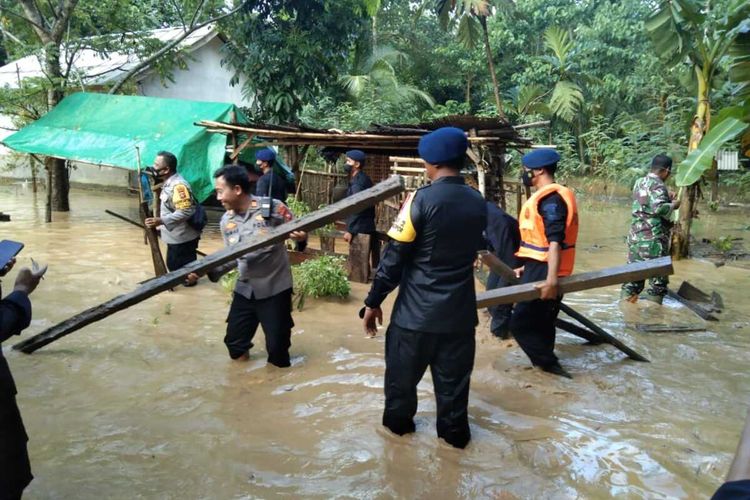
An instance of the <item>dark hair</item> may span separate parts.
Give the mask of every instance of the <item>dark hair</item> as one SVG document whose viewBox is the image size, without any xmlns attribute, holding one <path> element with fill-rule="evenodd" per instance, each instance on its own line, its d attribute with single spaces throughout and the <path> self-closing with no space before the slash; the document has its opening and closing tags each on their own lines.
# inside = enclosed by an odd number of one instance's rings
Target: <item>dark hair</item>
<svg viewBox="0 0 750 500">
<path fill-rule="evenodd" d="M 541 168 L 545 170 L 550 174 L 548 175 L 554 175 L 558 167 L 558 163 L 552 163 L 554 164 L 547 165 Z"/>
<path fill-rule="evenodd" d="M 651 164 L 651 171 L 666 170 L 671 170 L 672 166 L 672 159 L 668 156 L 663 154 L 659 154 L 654 157 Z"/>
<path fill-rule="evenodd" d="M 465 167 L 466 163 L 466 157 L 467 156 L 463 155 L 459 158 L 454 160 L 442 162 L 436 165 L 439 168 L 447 168 L 455 170 L 460 171 Z"/>
<path fill-rule="evenodd" d="M 250 182 L 247 171 L 246 169 L 237 165 L 225 165 L 214 173 L 212 177 L 216 178 L 223 177 L 226 184 L 232 187 L 239 186 L 244 194 L 249 194 L 251 189 Z"/>
<path fill-rule="evenodd" d="M 156 155 L 163 158 L 166 165 L 171 173 L 177 172 L 177 159 L 173 153 L 166 151 L 159 151 Z"/>
</svg>

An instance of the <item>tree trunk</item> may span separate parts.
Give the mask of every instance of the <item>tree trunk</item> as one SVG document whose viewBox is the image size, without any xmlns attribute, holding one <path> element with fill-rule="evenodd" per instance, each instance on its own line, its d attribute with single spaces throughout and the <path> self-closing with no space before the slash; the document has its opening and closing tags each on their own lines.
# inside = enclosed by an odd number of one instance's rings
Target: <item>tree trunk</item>
<svg viewBox="0 0 750 500">
<path fill-rule="evenodd" d="M 695 214 L 695 207 L 698 196 L 698 186 L 699 180 L 682 191 L 679 219 L 673 230 L 672 241 L 672 254 L 677 259 L 689 257 L 690 243 L 690 235 L 692 220 Z M 707 78 L 702 69 L 696 65 L 695 69 L 698 82 L 698 92 L 697 96 L 698 104 L 696 113 L 691 124 L 688 148 L 688 152 L 692 151 L 697 148 L 705 135 L 708 131 L 710 119 L 710 103 L 708 97 L 709 87 Z"/>
<path fill-rule="evenodd" d="M 498 82 L 494 67 L 488 32 L 486 16 L 479 15 L 478 18 L 482 27 L 483 37 L 489 72 L 493 83 L 493 89 L 498 116 L 504 119 L 508 119 L 503 111 Z"/>
<path fill-rule="evenodd" d="M 467 107 L 469 113 L 471 113 L 471 87 L 473 75 L 467 75 L 466 85 L 465 96 L 465 100 Z"/>
<path fill-rule="evenodd" d="M 48 178 L 51 182 L 47 187 L 51 192 L 48 199 L 52 206 L 47 210 L 62 211 L 69 211 L 69 183 L 68 172 L 64 160 L 48 156 L 44 163 L 49 173 Z M 63 78 L 59 58 L 59 45 L 48 43 L 45 47 L 44 55 L 46 76 L 51 80 L 52 85 L 47 94 L 48 111 L 53 108 L 63 99 L 63 93 L 60 87 Z"/>
</svg>

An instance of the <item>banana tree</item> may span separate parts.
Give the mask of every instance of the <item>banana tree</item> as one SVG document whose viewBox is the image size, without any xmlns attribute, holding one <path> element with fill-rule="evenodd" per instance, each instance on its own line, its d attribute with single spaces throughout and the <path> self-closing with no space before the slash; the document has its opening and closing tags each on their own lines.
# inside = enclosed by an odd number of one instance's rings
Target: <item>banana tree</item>
<svg viewBox="0 0 750 500">
<path fill-rule="evenodd" d="M 682 192 L 681 204 L 678 222 L 673 233 L 673 254 L 677 257 L 687 257 L 689 253 L 689 240 L 692 221 L 694 216 L 700 177 L 716 167 L 715 162 L 705 154 L 690 154 L 699 148 L 711 127 L 711 103 L 712 91 L 717 87 L 722 64 L 735 53 L 746 56 L 739 45 L 746 44 L 746 35 L 750 21 L 750 3 L 746 0 L 727 0 L 719 2 L 708 0 L 661 0 L 645 24 L 645 28 L 652 40 L 657 53 L 671 68 L 689 70 L 692 74 L 697 109 L 690 125 L 688 147 L 688 158 L 678 167 L 678 178 L 683 182 L 692 181 Z M 745 64 L 729 75 L 736 79 L 739 75 L 744 81 L 733 80 L 738 85 L 746 89 L 748 81 L 747 60 L 736 62 Z M 706 153 L 714 149 L 716 138 L 728 140 L 738 134 L 730 134 L 730 121 L 725 123 L 729 130 L 711 137 L 715 140 L 706 149 Z"/>
</svg>

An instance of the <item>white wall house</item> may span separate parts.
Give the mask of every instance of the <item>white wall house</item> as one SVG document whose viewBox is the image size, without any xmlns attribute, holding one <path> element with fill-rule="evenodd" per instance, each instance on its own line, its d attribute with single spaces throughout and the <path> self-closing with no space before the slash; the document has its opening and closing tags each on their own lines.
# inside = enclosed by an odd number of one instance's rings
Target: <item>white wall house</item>
<svg viewBox="0 0 750 500">
<path fill-rule="evenodd" d="M 229 84 L 234 71 L 221 65 L 222 55 L 220 51 L 225 42 L 223 36 L 211 25 L 194 31 L 180 43 L 180 47 L 190 55 L 186 59 L 187 69 L 175 68 L 172 72 L 173 82 L 168 80 L 162 82 L 157 72 L 151 67 L 145 68 L 133 78 L 138 94 L 145 96 L 232 103 L 242 107 L 252 104 L 242 96 L 242 79 L 236 87 Z M 76 56 L 73 66 L 78 77 L 71 78 L 69 85 L 79 91 L 102 91 L 116 82 L 131 68 L 140 62 L 137 56 L 112 52 L 105 58 L 90 50 L 82 50 Z M 129 175 L 128 170 L 86 164 L 80 164 L 71 173 L 71 182 L 76 183 L 127 187 Z M 30 55 L 0 67 L 0 87 L 18 88 L 20 81 L 26 78 L 44 76 L 39 58 L 35 55 Z M 0 145 L 0 177 L 22 178 L 27 179 L 31 177 L 27 158 L 19 161 L 11 151 Z M 148 35 L 167 43 L 183 33 L 181 28 L 167 28 L 151 31 Z M 12 120 L 7 116 L 0 115 L 0 140 L 13 133 Z"/>
</svg>

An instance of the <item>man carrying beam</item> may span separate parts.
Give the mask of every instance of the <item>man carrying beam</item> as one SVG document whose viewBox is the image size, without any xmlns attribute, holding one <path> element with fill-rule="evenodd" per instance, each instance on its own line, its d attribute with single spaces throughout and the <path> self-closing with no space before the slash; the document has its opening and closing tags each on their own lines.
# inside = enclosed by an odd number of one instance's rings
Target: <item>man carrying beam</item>
<svg viewBox="0 0 750 500">
<path fill-rule="evenodd" d="M 523 172 L 522 181 L 527 186 L 536 188 L 535 193 L 524 203 L 519 218 L 521 245 L 516 255 L 523 260 L 521 284 L 545 280 L 536 287 L 540 290 L 540 298 L 516 303 L 511 320 L 510 329 L 519 344 L 534 365 L 547 372 L 572 379 L 568 372 L 563 369 L 554 353 L 556 331 L 555 323 L 563 296 L 558 292 L 558 278 L 572 274 L 575 258 L 575 246 L 578 230 L 578 214 L 575 196 L 571 190 L 555 182 L 554 176 L 560 156 L 554 149 L 538 149 L 524 155 L 522 159 Z"/>
<path fill-rule="evenodd" d="M 249 351 L 253 345 L 252 340 L 259 325 L 263 327 L 269 363 L 281 368 L 290 366 L 291 329 L 294 324 L 291 316 L 292 276 L 288 257 L 283 241 L 248 253 L 237 259 L 211 270 L 208 275 L 211 281 L 216 282 L 223 274 L 238 266 L 239 273 L 227 321 L 227 329 L 224 341 L 232 359 L 243 361 L 249 359 Z M 248 240 L 256 235 L 268 232 L 269 228 L 280 225 L 293 219 L 293 214 L 279 199 L 268 200 L 269 206 L 265 206 L 261 201 L 266 199 L 250 195 L 250 182 L 244 169 L 238 166 L 225 166 L 214 174 L 217 199 L 227 210 L 220 222 L 222 235 L 226 245 L 231 247 Z M 295 240 L 306 240 L 306 232 L 296 231 L 289 236 Z"/>
</svg>

